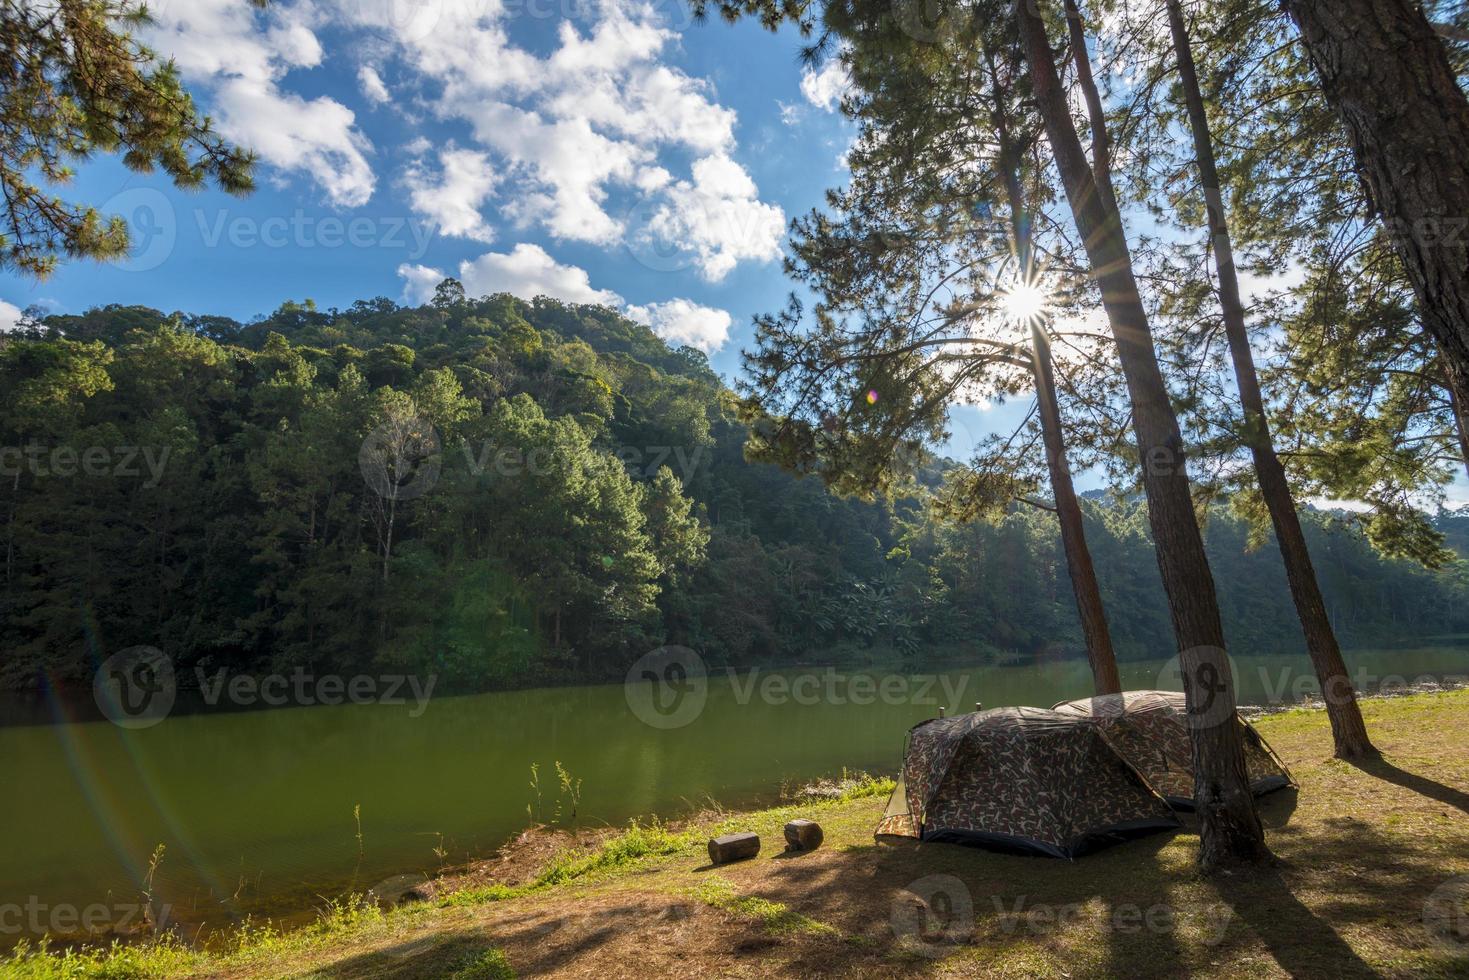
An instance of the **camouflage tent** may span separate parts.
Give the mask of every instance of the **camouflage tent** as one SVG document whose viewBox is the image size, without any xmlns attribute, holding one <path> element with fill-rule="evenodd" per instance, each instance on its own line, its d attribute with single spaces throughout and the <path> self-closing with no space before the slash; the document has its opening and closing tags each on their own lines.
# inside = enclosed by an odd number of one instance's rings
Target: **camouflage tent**
<svg viewBox="0 0 1469 980">
<path fill-rule="evenodd" d="M 1194 793 L 1189 725 L 1184 694 L 1171 692 L 1143 691 L 1101 696 L 1060 703 L 1053 709 L 1064 714 L 1093 719 L 1100 723 L 1103 736 L 1124 759 L 1143 776 L 1173 807 L 1192 810 Z M 1234 722 L 1240 728 L 1250 783 L 1257 796 L 1294 784 L 1287 770 L 1262 737 L 1237 713 Z"/>
<path fill-rule="evenodd" d="M 921 723 L 909 732 L 902 774 L 876 836 L 984 845 L 1067 858 L 1131 836 L 1180 826 L 1169 807 L 1102 737 L 1100 724 L 1088 718 L 1035 708 L 1000 708 Z"/>
</svg>

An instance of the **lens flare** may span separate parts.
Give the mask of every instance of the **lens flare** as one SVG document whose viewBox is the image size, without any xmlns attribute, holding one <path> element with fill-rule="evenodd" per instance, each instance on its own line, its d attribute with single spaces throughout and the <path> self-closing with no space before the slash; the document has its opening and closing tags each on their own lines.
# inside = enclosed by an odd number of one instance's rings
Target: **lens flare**
<svg viewBox="0 0 1469 980">
<path fill-rule="evenodd" d="M 1033 284 L 1018 281 L 1001 295 L 1001 305 L 1007 317 L 1015 322 L 1027 325 L 1044 316 L 1049 305 L 1049 296 L 1044 290 Z"/>
</svg>

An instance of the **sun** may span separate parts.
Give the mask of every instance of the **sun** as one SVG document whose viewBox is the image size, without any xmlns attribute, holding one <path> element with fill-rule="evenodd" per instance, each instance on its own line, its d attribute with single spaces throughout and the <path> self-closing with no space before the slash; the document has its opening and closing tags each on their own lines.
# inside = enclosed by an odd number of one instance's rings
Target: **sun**
<svg viewBox="0 0 1469 980">
<path fill-rule="evenodd" d="M 1033 284 L 1022 282 L 1016 282 L 1003 292 L 1000 297 L 1002 308 L 1008 318 L 1015 322 L 1027 325 L 1044 316 L 1049 305 L 1049 296 L 1046 291 Z"/>
</svg>

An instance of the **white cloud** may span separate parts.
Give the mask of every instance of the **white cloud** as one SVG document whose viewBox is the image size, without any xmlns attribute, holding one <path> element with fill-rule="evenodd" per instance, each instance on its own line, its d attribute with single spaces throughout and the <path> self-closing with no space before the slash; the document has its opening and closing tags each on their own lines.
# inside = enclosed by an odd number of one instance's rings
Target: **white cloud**
<svg viewBox="0 0 1469 980">
<path fill-rule="evenodd" d="M 22 309 L 0 298 L 0 333 L 12 331 L 18 327 L 22 313 Z"/>
<path fill-rule="evenodd" d="M 622 298 L 613 291 L 593 289 L 587 272 L 579 267 L 558 263 L 541 246 L 520 242 L 508 253 L 485 253 L 478 258 L 461 263 L 459 277 L 469 296 L 480 296 L 504 292 L 530 301 L 539 295 L 545 295 L 565 302 L 622 306 Z"/>
<path fill-rule="evenodd" d="M 192 0 L 188 3 L 166 4 L 154 11 L 156 24 L 146 30 L 146 40 L 164 56 L 173 58 L 187 81 L 213 90 L 215 113 L 222 136 L 257 151 L 263 161 L 282 170 L 305 172 L 319 184 L 333 204 L 351 207 L 367 203 L 376 182 L 367 159 L 371 146 L 355 125 L 355 114 L 340 102 L 325 96 L 309 99 L 282 90 L 279 83 L 294 68 L 314 68 L 322 63 L 323 50 L 311 26 L 320 13 L 309 1 L 288 7 L 274 5 L 269 14 L 260 14 L 238 0 Z"/>
<path fill-rule="evenodd" d="M 688 250 L 701 275 L 709 281 L 720 281 L 742 260 L 768 261 L 780 257 L 785 221 L 783 210 L 758 200 L 756 187 L 743 168 L 726 156 L 716 155 L 700 159 L 692 165 L 693 181 L 677 181 L 665 194 L 664 203 L 654 207 L 645 232 L 649 238 Z"/>
<path fill-rule="evenodd" d="M 372 66 L 364 64 L 359 68 L 358 75 L 359 86 L 364 96 L 373 104 L 380 105 L 390 101 L 391 97 L 389 90 L 379 74 Z"/>
<path fill-rule="evenodd" d="M 804 69 L 800 85 L 801 91 L 809 103 L 829 112 L 839 107 L 841 99 L 852 86 L 850 75 L 840 57 L 832 57 L 827 60 L 817 72 L 809 68 Z"/>
<path fill-rule="evenodd" d="M 506 292 L 529 301 L 542 294 L 570 303 L 598 304 L 619 308 L 624 306 L 623 298 L 613 291 L 593 288 L 586 270 L 558 262 L 540 246 L 530 243 L 519 243 L 508 253 L 489 252 L 459 265 L 458 277 L 470 297 L 477 297 Z M 672 345 L 690 345 L 708 353 L 719 350 L 727 342 L 733 319 L 727 311 L 704 306 L 687 299 L 679 298 L 645 305 L 625 305 L 624 314 L 631 319 L 647 324 L 657 336 Z M 404 263 L 396 271 L 404 281 L 404 301 L 417 305 L 427 303 L 446 274 L 430 266 Z"/>
<path fill-rule="evenodd" d="M 803 110 L 799 104 L 777 100 L 781 121 L 785 126 L 795 126 L 802 120 Z"/>
<path fill-rule="evenodd" d="M 438 284 L 446 278 L 445 274 L 438 270 L 424 265 L 403 263 L 397 269 L 397 274 L 405 280 L 403 295 L 404 301 L 414 305 L 424 305 L 431 299 Z"/>
<path fill-rule="evenodd" d="M 482 242 L 494 237 L 481 209 L 494 194 L 506 223 L 547 233 L 555 240 L 632 246 L 652 214 L 659 236 L 686 255 L 705 278 L 716 282 L 741 262 L 778 259 L 786 221 L 782 209 L 765 201 L 737 156 L 737 113 L 719 100 L 714 84 L 673 65 L 680 37 L 652 0 L 600 0 L 561 22 L 550 45 L 512 42 L 510 28 L 520 9 L 502 1 L 403 4 L 400 0 L 281 0 L 262 12 L 239 0 L 193 0 L 164 4 L 146 38 L 198 88 L 227 138 L 254 149 L 269 168 L 310 176 L 336 206 L 365 205 L 376 189 L 371 146 L 351 109 L 329 96 L 290 91 L 293 74 L 348 57 L 364 106 L 411 98 L 438 122 L 462 126 L 459 156 L 414 163 L 404 179 L 413 209 L 438 221 L 446 232 Z M 822 93 L 837 84 L 830 65 L 802 84 L 808 98 L 836 98 Z M 345 28 L 361 43 L 323 48 L 318 36 Z M 393 90 L 384 83 L 385 65 L 392 65 Z M 409 148 L 410 159 L 431 154 Z"/>
<path fill-rule="evenodd" d="M 675 246 L 692 251 L 705 278 L 719 279 L 741 260 L 777 258 L 785 214 L 776 206 L 760 202 L 754 182 L 734 159 L 736 112 L 716 102 L 712 85 L 662 61 L 666 50 L 678 42 L 653 5 L 637 0 L 604 0 L 590 9 L 590 23 L 562 22 L 553 50 L 543 56 L 512 44 L 506 29 L 507 10 L 496 4 L 438 4 L 432 21 L 394 27 L 365 7 L 354 16 L 395 37 L 405 61 L 438 86 L 431 104 L 443 118 L 467 121 L 477 144 L 496 157 L 505 187 L 505 216 L 522 227 L 541 227 L 558 239 L 611 246 L 628 239 L 628 213 L 662 213 L 660 230 Z M 698 160 L 687 177 L 671 173 L 670 158 Z M 704 160 L 721 170 L 719 188 L 696 171 Z"/>
<path fill-rule="evenodd" d="M 308 101 L 296 95 L 264 88 L 242 79 L 232 79 L 217 88 L 216 103 L 220 110 L 221 128 L 239 142 L 257 151 L 262 158 L 284 170 L 301 170 L 312 176 L 336 206 L 359 207 L 369 201 L 375 186 L 375 176 L 365 157 L 371 147 L 354 126 L 355 114 L 340 103 L 325 97 Z"/>
<path fill-rule="evenodd" d="M 650 304 L 646 306 L 628 306 L 626 312 L 629 318 L 648 324 L 657 336 L 669 343 L 693 346 L 709 354 L 717 350 L 727 342 L 732 319 L 728 312 L 700 305 L 686 299 L 674 299 L 666 302 Z"/>
<path fill-rule="evenodd" d="M 443 234 L 489 243 L 495 234 L 479 210 L 493 192 L 497 179 L 491 161 L 485 153 L 450 146 L 439 155 L 440 172 L 435 176 L 416 163 L 405 173 L 404 183 L 408 190 L 410 203 L 416 212 L 433 222 Z"/>
</svg>

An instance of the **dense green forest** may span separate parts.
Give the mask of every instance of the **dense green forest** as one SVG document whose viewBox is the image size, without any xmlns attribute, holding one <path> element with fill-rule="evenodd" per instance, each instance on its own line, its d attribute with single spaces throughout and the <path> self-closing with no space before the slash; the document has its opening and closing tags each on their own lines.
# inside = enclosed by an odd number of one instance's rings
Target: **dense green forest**
<svg viewBox="0 0 1469 980">
<path fill-rule="evenodd" d="M 325 311 L 293 302 L 247 326 L 227 318 L 112 306 L 45 319 L 0 340 L 0 444 L 4 449 L 4 584 L 0 599 L 0 684 L 10 689 L 84 683 L 101 658 L 133 644 L 155 645 L 184 665 L 260 672 L 305 665 L 316 671 L 407 670 L 438 673 L 442 691 L 619 676 L 639 655 L 664 642 L 693 646 L 714 666 L 810 662 L 934 664 L 947 657 L 1021 662 L 1084 654 L 1054 514 L 1019 504 L 997 524 L 941 522 L 917 496 L 893 503 L 840 499 L 775 467 L 747 462 L 736 400 L 696 349 L 670 347 L 612 309 L 498 295 L 471 301 L 450 281 L 431 304 L 412 310 L 383 298 Z M 1378 557 L 1348 518 L 1311 512 L 1307 528 L 1336 627 L 1350 646 L 1469 631 L 1469 576 L 1463 561 L 1439 571 Z M 1089 536 L 1120 655 L 1132 659 L 1173 653 L 1168 614 L 1141 501 L 1092 495 L 1086 506 Z M 1211 515 L 1207 540 L 1234 652 L 1297 651 L 1300 633 L 1276 549 L 1247 547 L 1247 526 L 1222 508 Z M 1463 554 L 1469 517 L 1443 514 L 1438 526 Z M 933 460 L 923 480 L 936 488 L 951 463 Z"/>
</svg>

